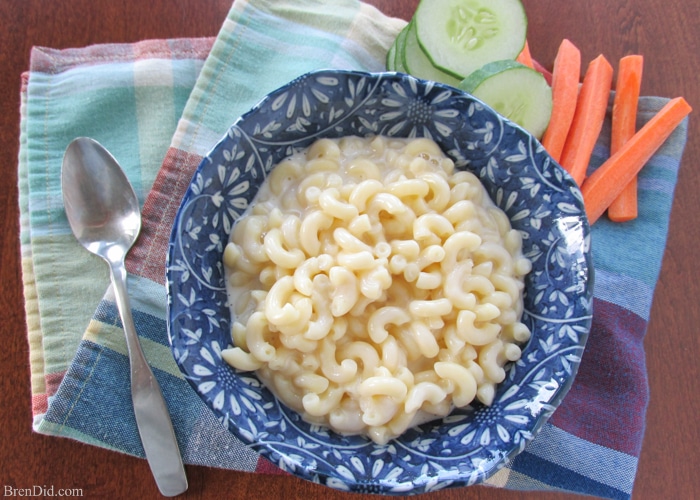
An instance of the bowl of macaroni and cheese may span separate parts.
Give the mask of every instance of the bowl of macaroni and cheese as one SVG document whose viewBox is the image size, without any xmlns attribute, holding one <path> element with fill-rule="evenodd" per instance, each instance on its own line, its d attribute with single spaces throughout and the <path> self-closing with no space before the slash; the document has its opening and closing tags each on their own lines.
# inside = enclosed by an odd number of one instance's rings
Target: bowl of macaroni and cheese
<svg viewBox="0 0 700 500">
<path fill-rule="evenodd" d="M 285 471 L 341 490 L 403 495 L 486 482 L 527 446 L 564 398 L 576 374 L 591 325 L 592 281 L 589 228 L 577 184 L 551 159 L 536 139 L 474 97 L 452 87 L 397 73 L 320 70 L 300 77 L 272 93 L 236 121 L 200 165 L 181 204 L 172 231 L 167 263 L 168 323 L 172 351 L 179 368 L 204 402 L 232 433 Z"/>
</svg>

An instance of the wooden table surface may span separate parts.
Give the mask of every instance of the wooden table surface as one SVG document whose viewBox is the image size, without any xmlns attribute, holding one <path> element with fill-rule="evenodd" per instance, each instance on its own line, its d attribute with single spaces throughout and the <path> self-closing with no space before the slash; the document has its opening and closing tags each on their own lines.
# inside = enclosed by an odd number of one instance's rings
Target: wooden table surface
<svg viewBox="0 0 700 500">
<path fill-rule="evenodd" d="M 584 63 L 602 53 L 612 62 L 631 52 L 646 56 L 642 95 L 683 96 L 695 107 L 673 207 L 668 242 L 645 342 L 651 396 L 642 451 L 633 499 L 700 499 L 699 453 L 700 433 L 699 309 L 696 299 L 700 294 L 700 263 L 696 252 L 700 239 L 700 226 L 694 218 L 700 214 L 700 144 L 697 114 L 700 109 L 700 2 L 693 0 L 592 0 L 573 2 L 562 0 L 524 0 L 529 20 L 528 36 L 532 55 L 550 69 L 560 40 L 567 37 L 580 47 Z M 0 248 L 0 286 L 1 336 L 5 343 L 0 351 L 0 486 L 31 488 L 35 485 L 58 488 L 80 488 L 86 498 L 158 498 L 158 494 L 145 461 L 66 440 L 32 433 L 29 372 L 18 237 L 17 169 L 20 73 L 28 68 L 30 48 L 35 45 L 63 48 L 106 42 L 132 42 L 148 38 L 216 36 L 232 0 L 24 0 L 0 0 L 0 96 L 0 156 L 0 199 L 2 244 Z M 212 498 L 359 499 L 363 496 L 345 494 L 292 477 L 248 474 L 188 465 L 189 489 L 184 498 Z M 522 493 L 477 486 L 424 495 L 425 500 L 534 498 L 571 499 L 576 496 L 562 493 Z M 418 0 L 369 0 L 387 14 L 409 19 Z"/>
</svg>

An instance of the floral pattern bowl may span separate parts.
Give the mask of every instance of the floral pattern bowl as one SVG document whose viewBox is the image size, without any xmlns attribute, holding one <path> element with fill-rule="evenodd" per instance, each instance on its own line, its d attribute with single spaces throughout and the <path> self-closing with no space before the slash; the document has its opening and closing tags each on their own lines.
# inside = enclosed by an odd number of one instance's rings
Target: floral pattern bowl
<svg viewBox="0 0 700 500">
<path fill-rule="evenodd" d="M 580 192 L 572 179 L 553 161 L 536 139 L 473 97 L 454 88 L 402 74 L 323 70 L 303 75 L 269 95 L 236 122 L 198 167 L 181 205 L 173 227 L 167 261 L 168 323 L 172 352 L 179 367 L 191 386 L 232 433 L 283 469 L 305 479 L 348 491 L 404 495 L 482 482 L 513 459 L 531 441 L 567 393 L 577 371 L 591 325 L 592 303 L 592 272 L 589 229 Z M 508 214 L 514 227 L 523 233 L 523 250 L 534 266 L 526 281 L 523 319 L 533 333 L 519 360 L 508 367 L 506 380 L 499 385 L 492 407 L 474 405 L 413 429 L 383 446 L 359 436 L 343 436 L 302 421 L 300 416 L 277 401 L 252 373 L 236 372 L 221 359 L 221 350 L 231 345 L 231 324 L 221 255 L 235 219 L 247 208 L 270 169 L 283 158 L 321 137 L 380 135 L 407 137 L 428 136 L 435 140 L 460 168 L 472 171 L 482 180 L 494 202 Z"/>
</svg>

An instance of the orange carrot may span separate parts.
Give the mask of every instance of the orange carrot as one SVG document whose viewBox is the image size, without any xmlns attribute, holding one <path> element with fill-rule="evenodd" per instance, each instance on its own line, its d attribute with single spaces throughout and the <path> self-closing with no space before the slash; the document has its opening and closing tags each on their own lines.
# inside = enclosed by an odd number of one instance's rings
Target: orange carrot
<svg viewBox="0 0 700 500">
<path fill-rule="evenodd" d="M 585 181 L 581 189 L 583 195 L 585 208 L 590 224 L 594 223 L 603 213 L 629 182 L 642 168 L 655 152 L 666 140 L 692 109 L 685 99 L 679 97 L 671 100 L 648 122 L 612 156 L 605 162 L 589 177 Z"/>
<path fill-rule="evenodd" d="M 523 49 L 516 59 L 516 61 L 529 67 L 535 70 L 534 65 L 529 48 L 529 45 L 526 39 L 525 44 Z"/>
<path fill-rule="evenodd" d="M 572 176 L 580 187 L 585 178 L 587 168 L 596 142 L 601 131 L 608 103 L 612 80 L 613 69 L 604 56 L 600 55 L 589 64 L 580 91 L 574 116 L 569 133 L 562 152 L 560 163 Z"/>
<path fill-rule="evenodd" d="M 569 40 L 565 39 L 561 42 L 554 63 L 552 77 L 552 111 L 550 121 L 542 139 L 543 146 L 556 161 L 560 161 L 561 155 L 574 116 L 578 96 L 581 65 L 581 57 L 579 49 Z"/>
<path fill-rule="evenodd" d="M 637 107 L 640 91 L 643 67 L 643 57 L 639 55 L 631 55 L 622 58 L 619 63 L 617 82 L 612 114 L 611 144 L 610 149 L 611 155 L 615 154 L 636 132 L 636 123 Z M 630 221 L 638 216 L 637 194 L 637 177 L 635 176 L 608 208 L 608 217 L 612 220 L 618 222 Z"/>
</svg>

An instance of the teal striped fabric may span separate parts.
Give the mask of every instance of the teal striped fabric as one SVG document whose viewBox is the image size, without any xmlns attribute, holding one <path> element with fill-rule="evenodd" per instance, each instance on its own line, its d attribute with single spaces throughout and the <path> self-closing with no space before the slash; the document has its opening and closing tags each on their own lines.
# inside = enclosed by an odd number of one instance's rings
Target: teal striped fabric
<svg viewBox="0 0 700 500">
<path fill-rule="evenodd" d="M 136 456 L 144 456 L 131 409 L 125 341 L 105 265 L 80 247 L 71 235 L 60 200 L 60 165 L 64 149 L 75 136 L 88 135 L 105 144 L 125 168 L 143 203 L 144 229 L 127 262 L 133 311 L 145 353 L 166 396 L 185 462 L 247 471 L 274 472 L 274 468 L 226 431 L 181 376 L 169 350 L 165 319 L 164 263 L 170 230 L 179 202 L 199 161 L 222 136 L 232 122 L 271 90 L 308 71 L 321 68 L 341 68 L 374 71 L 384 69 L 384 55 L 405 22 L 389 18 L 358 0 L 236 0 L 216 39 L 158 40 L 66 50 L 34 48 L 29 72 L 24 76 L 19 167 L 21 245 L 30 353 L 34 424 L 36 432 L 69 438 Z M 522 454 L 487 481 L 488 485 L 516 490 L 560 490 L 611 498 L 630 498 L 642 442 L 648 396 L 643 340 L 663 255 L 671 204 L 687 133 L 686 120 L 640 174 L 640 218 L 632 223 L 614 224 L 603 218 L 593 227 L 592 240 L 596 273 L 594 326 L 578 376 L 567 398 L 540 434 Z M 647 121 L 668 100 L 644 97 L 640 101 L 640 124 Z M 609 117 L 590 166 L 595 168 L 608 157 Z"/>
<path fill-rule="evenodd" d="M 68 143 L 77 136 L 92 136 L 107 146 L 125 169 L 141 201 L 145 200 L 159 170 L 182 111 L 213 43 L 213 39 L 156 40 L 127 45 L 103 45 L 81 49 L 56 50 L 45 48 L 33 48 L 30 70 L 23 78 L 19 172 L 21 246 L 32 378 L 33 412 L 38 426 L 47 408 L 49 396 L 53 395 L 73 359 L 81 339 L 109 281 L 108 270 L 103 261 L 82 249 L 73 236 L 64 213 L 60 187 L 60 169 L 63 153 Z"/>
</svg>

